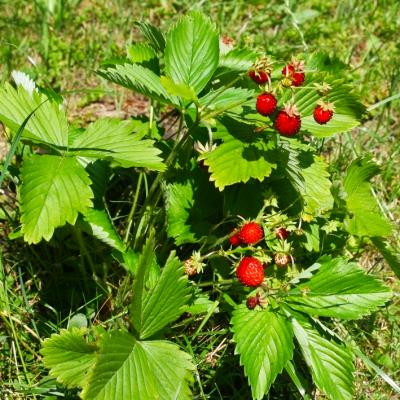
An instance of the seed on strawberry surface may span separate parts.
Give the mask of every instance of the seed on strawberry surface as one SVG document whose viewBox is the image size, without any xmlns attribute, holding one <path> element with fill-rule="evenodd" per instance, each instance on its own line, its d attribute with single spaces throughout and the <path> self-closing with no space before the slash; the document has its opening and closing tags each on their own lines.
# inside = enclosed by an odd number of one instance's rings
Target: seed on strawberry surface
<svg viewBox="0 0 400 400">
<path fill-rule="evenodd" d="M 275 120 L 275 127 L 280 134 L 284 136 L 291 137 L 298 133 L 300 129 L 301 125 L 301 119 L 299 114 L 295 105 L 286 105 L 283 110 L 279 111 L 277 116 Z"/>
<path fill-rule="evenodd" d="M 239 232 L 239 237 L 242 242 L 246 244 L 254 244 L 258 242 L 262 239 L 264 235 L 262 227 L 257 223 L 255 222 L 249 222 L 244 224 L 241 228 Z"/>
<path fill-rule="evenodd" d="M 275 97 L 272 93 L 263 93 L 257 97 L 256 106 L 257 111 L 262 115 L 265 116 L 271 115 L 276 109 L 277 103 L 277 101 Z"/>
<path fill-rule="evenodd" d="M 249 256 L 243 258 L 240 262 L 238 267 L 236 270 L 236 275 L 239 280 L 243 285 L 252 287 L 256 287 L 261 285 L 264 279 L 264 268 L 261 262 L 257 259 L 253 257 Z"/>
</svg>

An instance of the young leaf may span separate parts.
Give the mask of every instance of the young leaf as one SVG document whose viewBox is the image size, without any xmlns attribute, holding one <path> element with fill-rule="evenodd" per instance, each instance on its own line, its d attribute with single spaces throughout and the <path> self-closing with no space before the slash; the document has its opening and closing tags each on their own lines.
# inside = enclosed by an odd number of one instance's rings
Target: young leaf
<svg viewBox="0 0 400 400">
<path fill-rule="evenodd" d="M 0 121 L 13 130 L 17 131 L 19 127 L 33 110 L 37 109 L 26 125 L 22 137 L 23 138 L 47 144 L 59 146 L 67 146 L 68 142 L 68 125 L 66 116 L 63 110 L 57 103 L 50 100 L 44 95 L 39 93 L 35 90 L 30 94 L 21 86 L 15 89 L 7 83 L 0 89 Z"/>
<path fill-rule="evenodd" d="M 359 158 L 353 161 L 347 170 L 344 182 L 344 189 L 347 195 L 346 199 L 346 206 L 352 216 L 346 219 L 347 230 L 353 235 L 376 237 L 380 236 L 385 237 L 390 235 L 392 229 L 390 224 L 381 214 L 376 200 L 372 195 L 369 180 L 379 172 L 379 168 L 368 157 L 363 159 Z"/>
<path fill-rule="evenodd" d="M 384 305 L 391 297 L 390 289 L 377 279 L 369 275 L 355 264 L 346 262 L 343 258 L 332 259 L 328 257 L 323 257 L 317 261 L 321 266 L 318 272 L 307 281 L 300 284 L 288 292 L 288 296 L 285 301 L 290 307 L 307 313 L 313 315 L 346 319 L 358 319 L 374 311 L 379 307 Z"/>
<path fill-rule="evenodd" d="M 244 368 L 245 373 L 248 378 L 252 389 L 253 399 L 261 400 L 268 391 L 271 385 L 293 355 L 293 332 L 289 322 L 281 315 L 273 311 L 263 310 L 249 310 L 243 303 L 233 312 L 232 321 L 233 338 L 236 344 L 235 352 L 240 354 L 240 361 Z"/>
<path fill-rule="evenodd" d="M 98 70 L 97 73 L 104 78 L 146 96 L 164 103 L 177 104 L 177 100 L 168 94 L 168 93 L 161 83 L 160 77 L 151 70 L 136 64 L 125 64 L 121 65 L 117 65 L 104 69 Z"/>
<path fill-rule="evenodd" d="M 71 147 L 70 154 L 75 154 L 79 156 L 97 159 L 109 159 L 113 161 L 118 165 L 128 168 L 133 166 L 138 167 L 144 167 L 153 170 L 164 170 L 165 168 L 159 155 L 162 152 L 153 145 L 154 141 L 143 138 L 144 132 L 132 133 L 135 129 L 135 125 L 134 121 L 122 121 L 110 118 L 103 118 L 91 124 L 83 134 L 76 138 Z"/>
<path fill-rule="evenodd" d="M 136 304 L 131 309 L 132 314 L 137 313 L 141 313 L 141 319 L 140 324 L 136 323 L 135 328 L 138 332 L 141 339 L 149 338 L 165 327 L 169 323 L 175 320 L 182 312 L 190 297 L 190 290 L 187 278 L 183 271 L 183 266 L 178 258 L 171 254 L 165 265 L 155 286 L 149 290 L 143 299 L 139 311 Z"/>
<path fill-rule="evenodd" d="M 43 362 L 46 368 L 50 369 L 50 375 L 56 377 L 59 382 L 68 388 L 75 387 L 83 387 L 86 381 L 88 373 L 94 364 L 96 357 L 96 345 L 87 343 L 84 337 L 86 329 L 73 328 L 72 330 L 61 330 L 59 334 L 54 334 L 43 342 L 41 352 L 43 356 Z"/>
<path fill-rule="evenodd" d="M 223 126 L 220 125 L 219 129 L 214 135 L 214 139 L 222 139 L 223 143 L 219 145 L 216 149 L 201 156 L 211 173 L 210 180 L 215 182 L 216 187 L 221 191 L 226 186 L 241 182 L 246 182 L 253 178 L 261 181 L 272 173 L 272 169 L 276 167 L 274 160 L 274 153 L 275 143 L 271 140 L 269 141 L 265 135 L 258 135 L 254 131 L 253 126 L 238 122 L 225 116 L 222 120 Z"/>
<path fill-rule="evenodd" d="M 294 333 L 299 344 L 304 358 L 311 371 L 314 383 L 321 390 L 332 400 L 351 400 L 353 397 L 353 379 L 354 369 L 352 352 L 343 344 L 336 341 L 332 338 L 328 338 L 324 336 L 323 332 L 319 331 L 305 318 L 298 318 L 292 317 L 292 324 Z"/>
<path fill-rule="evenodd" d="M 90 187 L 90 180 L 86 171 L 75 159 L 49 155 L 33 155 L 25 160 L 22 169 L 21 202 L 22 215 L 21 219 L 24 238 L 28 243 L 38 243 L 41 239 L 50 240 L 53 234 L 54 229 L 67 223 L 74 224 L 79 212 L 84 213 L 92 204 L 93 193 Z"/>
<path fill-rule="evenodd" d="M 200 93 L 209 81 L 217 67 L 219 58 L 219 44 L 218 35 L 215 28 L 209 19 L 199 12 L 194 12 L 181 18 L 175 26 L 168 32 L 165 50 L 165 66 L 167 75 L 176 83 L 184 83 L 193 88 L 196 94 Z"/>
<path fill-rule="evenodd" d="M 180 350 L 177 345 L 164 341 L 139 341 L 133 336 L 126 332 L 116 331 L 105 336 L 102 341 L 96 362 L 88 381 L 83 390 L 81 396 L 83 400 L 122 400 L 131 399 L 152 400 L 156 399 L 175 400 L 188 400 L 192 398 L 188 384 L 191 379 L 190 372 L 193 368 L 189 355 Z"/>
</svg>

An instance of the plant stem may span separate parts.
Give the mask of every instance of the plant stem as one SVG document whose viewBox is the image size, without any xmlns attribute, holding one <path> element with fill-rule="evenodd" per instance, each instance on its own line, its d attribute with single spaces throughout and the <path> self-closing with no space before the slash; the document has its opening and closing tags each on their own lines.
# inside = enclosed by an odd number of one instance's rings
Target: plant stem
<svg viewBox="0 0 400 400">
<path fill-rule="evenodd" d="M 143 178 L 144 172 L 141 172 L 139 175 L 133 202 L 127 221 L 128 221 L 128 226 L 125 235 L 124 239 L 124 243 L 127 243 L 133 221 L 133 217 L 135 212 L 140 191 Z"/>
</svg>

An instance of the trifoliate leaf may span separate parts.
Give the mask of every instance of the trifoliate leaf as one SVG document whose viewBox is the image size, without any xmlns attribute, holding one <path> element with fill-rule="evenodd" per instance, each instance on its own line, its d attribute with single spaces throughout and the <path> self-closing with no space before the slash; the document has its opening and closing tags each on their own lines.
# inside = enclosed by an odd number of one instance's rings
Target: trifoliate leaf
<svg viewBox="0 0 400 400">
<path fill-rule="evenodd" d="M 167 76 L 177 83 L 184 83 L 193 88 L 196 94 L 200 93 L 209 81 L 218 65 L 219 55 L 219 43 L 217 31 L 209 19 L 199 12 L 194 12 L 181 18 L 177 23 L 168 33 L 166 42 L 165 53 L 165 65 Z"/>
<path fill-rule="evenodd" d="M 96 356 L 97 345 L 87 343 L 84 337 L 86 329 L 71 328 L 73 330 L 61 330 L 60 334 L 54 334 L 43 342 L 41 352 L 43 356 L 43 362 L 46 368 L 50 368 L 50 375 L 56 377 L 58 381 L 68 388 L 75 387 L 83 387 L 87 379 L 88 373 L 94 364 Z"/>
<path fill-rule="evenodd" d="M 216 149 L 208 153 L 204 153 L 201 157 L 209 168 L 209 172 L 211 173 L 210 180 L 215 182 L 216 187 L 221 191 L 226 186 L 241 182 L 247 182 L 252 178 L 261 181 L 272 173 L 272 169 L 276 167 L 274 150 L 275 146 L 274 142 L 265 135 L 255 132 L 253 126 L 239 122 L 227 117 L 221 119 L 222 124 L 214 135 L 214 139 L 222 139 L 223 143 L 219 145 Z"/>
<path fill-rule="evenodd" d="M 263 310 L 249 310 L 243 303 L 234 311 L 231 322 L 233 326 L 233 338 L 236 345 L 235 352 L 240 355 L 240 363 L 244 366 L 244 370 L 252 389 L 253 399 L 261 400 L 268 391 L 271 385 L 293 355 L 293 332 L 290 324 L 285 317 L 278 313 L 273 311 Z"/>
<path fill-rule="evenodd" d="M 288 296 L 285 300 L 288 305 L 293 308 L 307 313 L 311 315 L 340 318 L 345 319 L 358 319 L 378 309 L 378 307 L 383 306 L 391 297 L 391 290 L 380 281 L 374 277 L 369 275 L 354 263 L 349 263 L 345 260 L 341 258 L 332 259 L 328 257 L 324 257 L 317 261 L 321 266 L 318 272 L 309 280 L 298 285 L 289 292 Z"/>
<path fill-rule="evenodd" d="M 74 224 L 79 212 L 84 213 L 92 204 L 93 193 L 90 187 L 90 180 L 86 171 L 76 159 L 49 155 L 33 155 L 25 160 L 22 169 L 21 202 L 22 215 L 21 219 L 24 238 L 28 243 L 38 243 L 41 239 L 50 240 L 56 228 L 62 226 L 66 223 Z"/>
<path fill-rule="evenodd" d="M 83 400 L 122 400 L 131 399 L 152 400 L 156 399 L 175 400 L 188 400 L 192 398 L 188 383 L 191 381 L 190 371 L 194 368 L 190 361 L 190 356 L 179 349 L 177 345 L 164 341 L 139 341 L 133 336 L 128 333 L 120 331 L 115 331 L 103 337 L 95 365 L 81 395 Z"/>
</svg>

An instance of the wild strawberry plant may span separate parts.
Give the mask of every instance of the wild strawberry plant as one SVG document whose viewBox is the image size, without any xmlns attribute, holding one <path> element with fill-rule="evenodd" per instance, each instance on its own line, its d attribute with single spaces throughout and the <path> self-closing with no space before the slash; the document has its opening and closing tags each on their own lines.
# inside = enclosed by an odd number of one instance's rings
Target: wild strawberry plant
<svg viewBox="0 0 400 400">
<path fill-rule="evenodd" d="M 7 173 L 8 159 L 1 178 L 17 183 L 21 227 L 12 237 L 22 236 L 29 245 L 51 240 L 55 231 L 70 223 L 82 234 L 91 235 L 110 246 L 114 259 L 125 268 L 126 276 L 119 292 L 130 318 L 117 315 L 106 325 L 64 330 L 46 339 L 42 347 L 43 362 L 53 376 L 66 388 L 79 388 L 82 400 L 189 399 L 195 389 L 196 361 L 200 355 L 182 351 L 181 326 L 197 334 L 184 336 L 193 342 L 213 317 L 225 323 L 227 337 L 248 380 L 253 399 L 262 399 L 284 370 L 303 398 L 310 398 L 305 378 L 310 375 L 315 386 L 332 400 L 353 399 L 354 344 L 336 333 L 341 320 L 361 319 L 391 300 L 390 289 L 358 266 L 356 260 L 364 244 L 372 242 L 390 259 L 390 251 L 384 240 L 392 231 L 371 193 L 370 179 L 380 171 L 368 156 L 350 162 L 343 181 L 337 181 L 320 151 L 325 139 L 358 126 L 365 111 L 346 79 L 346 66 L 323 53 L 294 55 L 291 60 L 276 60 L 254 51 L 221 42 L 213 22 L 198 12 L 181 18 L 166 34 L 146 22 L 137 23 L 145 41 L 128 46 L 126 59 L 107 62 L 97 72 L 103 78 L 150 98 L 149 118 L 123 120 L 102 118 L 82 129 L 68 122 L 64 100 L 50 91 L 39 88 L 30 80 L 18 78 L 16 88 L 7 83 L 0 89 L 0 117 L 16 144 L 28 144 L 21 167 Z M 107 201 L 107 187 L 127 171 L 135 186 L 127 223 L 117 222 Z"/>
</svg>

